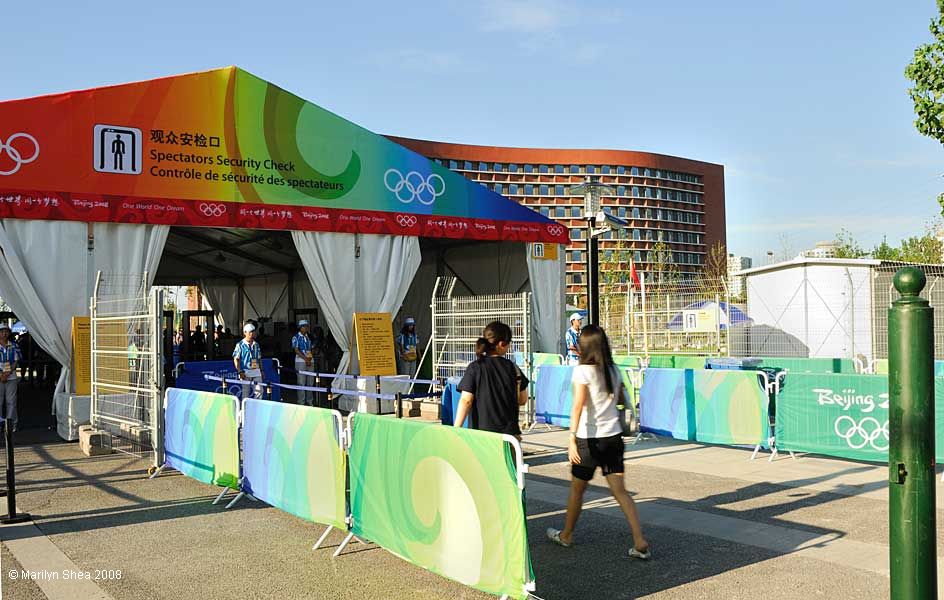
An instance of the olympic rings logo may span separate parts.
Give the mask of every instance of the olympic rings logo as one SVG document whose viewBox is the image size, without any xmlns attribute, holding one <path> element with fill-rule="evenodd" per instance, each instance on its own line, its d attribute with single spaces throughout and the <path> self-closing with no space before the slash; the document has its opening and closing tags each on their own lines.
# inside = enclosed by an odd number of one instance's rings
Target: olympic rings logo
<svg viewBox="0 0 944 600">
<path fill-rule="evenodd" d="M 219 217 L 226 213 L 227 210 L 225 205 L 219 204 L 200 203 L 199 210 L 207 217 Z"/>
<path fill-rule="evenodd" d="M 397 223 L 402 227 L 410 228 L 416 225 L 417 221 L 417 217 L 413 215 L 409 215 L 399 214 L 396 218 Z"/>
<path fill-rule="evenodd" d="M 565 229 L 563 226 L 557 225 L 547 225 L 547 229 L 550 234 L 555 236 L 559 236 L 563 234 Z"/>
<path fill-rule="evenodd" d="M 440 175 L 433 173 L 424 178 L 418 171 L 410 171 L 404 176 L 400 171 L 394 168 L 389 168 L 384 175 L 384 183 L 386 188 L 395 194 L 398 200 L 405 204 L 417 201 L 424 205 L 431 205 L 437 198 L 445 193 L 445 182 Z"/>
<path fill-rule="evenodd" d="M 0 175 L 4 176 L 14 174 L 19 171 L 22 165 L 30 163 L 37 159 L 40 152 L 40 148 L 37 140 L 32 135 L 21 132 L 10 135 L 5 143 L 0 142 L 0 156 L 5 151 L 10 158 L 14 163 L 14 168 L 4 171 L 0 169 Z M 13 147 L 13 142 L 21 138 L 28 140 L 32 143 L 33 147 L 32 155 L 27 158 L 20 154 L 20 151 Z"/>
<path fill-rule="evenodd" d="M 860 449 L 868 445 L 878 452 L 888 451 L 889 432 L 887 419 L 883 424 L 873 417 L 866 417 L 857 423 L 854 418 L 848 415 L 842 415 L 835 420 L 834 429 L 836 435 L 845 440 L 849 447 L 853 449 Z"/>
</svg>

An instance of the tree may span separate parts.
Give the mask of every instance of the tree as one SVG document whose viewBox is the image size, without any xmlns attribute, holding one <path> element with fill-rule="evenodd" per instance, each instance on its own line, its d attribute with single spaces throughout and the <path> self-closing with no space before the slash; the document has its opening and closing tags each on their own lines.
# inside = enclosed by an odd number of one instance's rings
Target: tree
<svg viewBox="0 0 944 600">
<path fill-rule="evenodd" d="M 703 275 L 698 281 L 698 293 L 704 297 L 708 297 L 718 294 L 723 296 L 725 291 L 728 271 L 727 264 L 728 260 L 727 251 L 724 245 L 720 242 L 716 242 L 707 252 L 703 271 Z"/>
<path fill-rule="evenodd" d="M 860 258 L 867 255 L 867 252 L 863 250 L 859 243 L 847 229 L 843 228 L 836 235 L 836 246 L 835 258 Z"/>
<path fill-rule="evenodd" d="M 671 247 L 664 242 L 660 240 L 653 245 L 649 251 L 649 259 L 651 278 L 649 273 L 646 274 L 647 282 L 650 281 L 654 284 L 665 288 L 674 286 L 680 280 L 680 272 L 678 267 L 675 263 Z"/>
<path fill-rule="evenodd" d="M 915 236 L 902 240 L 900 254 L 902 261 L 907 262 L 926 264 L 940 264 L 942 259 L 942 241 L 929 232 L 924 235 L 919 237 Z"/>
<path fill-rule="evenodd" d="M 901 250 L 892 246 L 887 243 L 887 238 L 883 238 L 883 242 L 874 248 L 872 253 L 872 257 L 878 260 L 901 261 Z"/>
<path fill-rule="evenodd" d="M 944 143 L 944 0 L 937 0 L 938 16 L 931 20 L 929 28 L 933 41 L 919 46 L 915 51 L 914 58 L 905 71 L 905 76 L 915 84 L 907 90 L 913 102 L 916 116 L 915 127 L 920 133 Z M 937 199 L 944 215 L 944 192 Z"/>
</svg>

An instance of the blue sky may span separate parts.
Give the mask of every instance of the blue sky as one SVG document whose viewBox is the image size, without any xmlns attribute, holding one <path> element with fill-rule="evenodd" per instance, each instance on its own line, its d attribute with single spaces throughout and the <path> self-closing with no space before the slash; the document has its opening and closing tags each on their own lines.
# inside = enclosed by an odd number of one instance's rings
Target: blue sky
<svg viewBox="0 0 944 600">
<path fill-rule="evenodd" d="M 0 64 L 0 98 L 5 99 L 135 80 L 235 64 L 373 130 L 405 136 L 490 145 L 634 149 L 672 154 L 726 165 L 728 249 L 763 261 L 766 252 L 795 253 L 845 227 L 866 246 L 919 233 L 940 212 L 934 197 L 944 189 L 944 148 L 916 133 L 903 71 L 918 44 L 929 39 L 927 26 L 936 9 L 933 0 L 902 2 L 832 1 L 616 2 L 550 0 L 447 0 L 436 2 L 95 2 L 15 2 L 3 7 L 5 59 Z"/>
</svg>

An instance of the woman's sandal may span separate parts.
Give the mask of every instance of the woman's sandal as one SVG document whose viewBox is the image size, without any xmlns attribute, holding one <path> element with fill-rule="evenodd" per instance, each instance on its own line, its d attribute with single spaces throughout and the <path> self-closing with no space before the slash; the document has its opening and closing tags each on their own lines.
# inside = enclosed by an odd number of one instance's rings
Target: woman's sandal
<svg viewBox="0 0 944 600">
<path fill-rule="evenodd" d="M 561 531 L 553 528 L 548 528 L 546 531 L 547 538 L 554 543 L 562 547 L 569 548 L 573 545 L 563 541 L 560 537 Z"/>
<path fill-rule="evenodd" d="M 643 551 L 638 550 L 634 547 L 630 548 L 628 555 L 631 558 L 642 560 L 648 560 L 651 556 L 651 548 L 647 546 L 647 548 Z"/>
</svg>

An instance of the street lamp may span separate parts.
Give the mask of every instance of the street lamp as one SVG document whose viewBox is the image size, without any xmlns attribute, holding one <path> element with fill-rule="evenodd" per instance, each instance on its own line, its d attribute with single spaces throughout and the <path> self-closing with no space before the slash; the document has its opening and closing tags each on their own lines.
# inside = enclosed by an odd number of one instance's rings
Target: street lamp
<svg viewBox="0 0 944 600">
<path fill-rule="evenodd" d="M 581 184 L 571 186 L 569 190 L 570 195 L 584 196 L 584 203 L 582 219 L 586 222 L 587 252 L 586 274 L 587 278 L 587 307 L 589 324 L 599 324 L 598 244 L 598 236 L 615 228 L 620 229 L 626 226 L 625 221 L 611 215 L 602 209 L 601 197 L 607 195 L 612 196 L 616 194 L 614 188 L 601 183 L 598 178 L 587 175 Z"/>
</svg>

